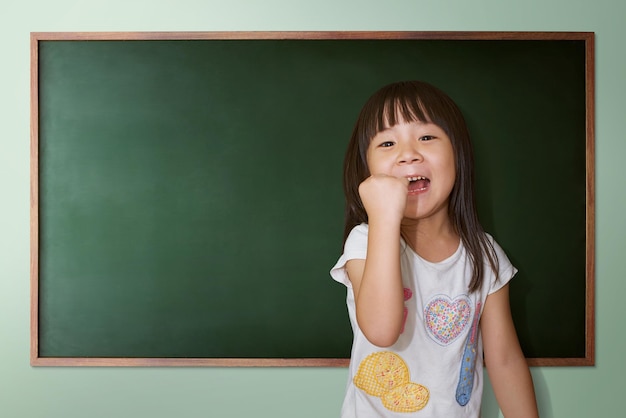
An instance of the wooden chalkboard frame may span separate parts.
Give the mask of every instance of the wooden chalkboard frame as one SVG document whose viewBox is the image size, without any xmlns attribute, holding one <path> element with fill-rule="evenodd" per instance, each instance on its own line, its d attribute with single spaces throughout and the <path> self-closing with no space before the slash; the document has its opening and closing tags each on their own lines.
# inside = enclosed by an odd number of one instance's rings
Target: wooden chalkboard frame
<svg viewBox="0 0 626 418">
<path fill-rule="evenodd" d="M 328 359 L 324 358 L 311 359 L 305 358 L 282 359 L 234 358 L 115 358 L 67 357 L 41 357 L 39 350 L 40 316 L 39 307 L 40 294 L 39 277 L 39 230 L 40 224 L 39 185 L 39 100 L 38 47 L 40 41 L 102 40 L 115 41 L 138 40 L 359 40 L 452 40 L 461 42 L 467 40 L 528 40 L 537 41 L 572 40 L 584 42 L 586 67 L 585 81 L 586 113 L 586 207 L 585 314 L 585 356 L 578 358 L 528 358 L 530 366 L 591 366 L 595 364 L 595 202 L 595 171 L 594 132 L 595 107 L 594 34 L 589 32 L 392 32 L 354 32 L 330 31 L 326 32 L 96 32 L 43 32 L 31 33 L 31 207 L 31 256 L 30 260 L 31 308 L 31 331 L 30 361 L 33 366 L 277 366 L 346 366 L 350 360 L 345 358 Z"/>
</svg>

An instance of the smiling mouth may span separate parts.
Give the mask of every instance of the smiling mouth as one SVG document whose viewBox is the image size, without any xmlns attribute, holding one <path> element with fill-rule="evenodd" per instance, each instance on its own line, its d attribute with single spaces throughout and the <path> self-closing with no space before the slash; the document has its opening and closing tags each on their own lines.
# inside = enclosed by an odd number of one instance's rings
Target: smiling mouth
<svg viewBox="0 0 626 418">
<path fill-rule="evenodd" d="M 414 193 L 424 191 L 429 187 L 430 181 L 428 178 L 421 176 L 411 176 L 413 177 L 408 177 L 409 183 L 408 187 L 409 193 Z"/>
</svg>

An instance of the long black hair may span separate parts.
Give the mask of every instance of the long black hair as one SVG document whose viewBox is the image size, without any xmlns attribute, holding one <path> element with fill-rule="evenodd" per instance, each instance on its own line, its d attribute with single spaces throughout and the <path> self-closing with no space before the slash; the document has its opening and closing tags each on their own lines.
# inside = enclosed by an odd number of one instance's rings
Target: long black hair
<svg viewBox="0 0 626 418">
<path fill-rule="evenodd" d="M 358 191 L 359 186 L 370 174 L 367 162 L 367 150 L 373 137 L 383 130 L 395 125 L 400 121 L 411 122 L 415 121 L 433 123 L 440 127 L 449 137 L 452 145 L 455 159 L 456 179 L 449 199 L 448 214 L 454 227 L 469 255 L 473 268 L 471 281 L 469 287 L 471 293 L 481 286 L 486 260 L 497 277 L 498 271 L 498 262 L 492 242 L 488 238 L 479 222 L 475 201 L 474 174 L 474 156 L 470 137 L 464 117 L 455 102 L 444 92 L 430 84 L 420 81 L 404 81 L 387 85 L 376 92 L 367 100 L 358 117 L 344 159 L 344 174 L 343 183 L 346 200 L 344 234 L 344 241 L 355 226 L 369 221 Z"/>
</svg>

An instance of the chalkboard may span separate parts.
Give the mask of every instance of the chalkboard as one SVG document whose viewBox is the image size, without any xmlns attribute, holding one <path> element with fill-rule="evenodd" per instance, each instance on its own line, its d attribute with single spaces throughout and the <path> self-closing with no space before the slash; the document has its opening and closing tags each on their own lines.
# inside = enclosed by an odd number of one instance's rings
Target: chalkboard
<svg viewBox="0 0 626 418">
<path fill-rule="evenodd" d="M 367 97 L 384 84 L 409 78 L 427 81 L 446 91 L 463 109 L 475 144 L 479 214 L 485 229 L 495 237 L 520 271 L 511 284 L 512 310 L 523 349 L 531 365 L 592 365 L 594 361 L 594 108 L 593 33 L 338 32 L 213 32 L 205 33 L 31 33 L 32 102 L 31 365 L 157 365 L 346 366 L 352 337 L 345 304 L 345 288 L 330 279 L 329 270 L 341 253 L 343 224 L 342 159 L 357 114 Z"/>
</svg>

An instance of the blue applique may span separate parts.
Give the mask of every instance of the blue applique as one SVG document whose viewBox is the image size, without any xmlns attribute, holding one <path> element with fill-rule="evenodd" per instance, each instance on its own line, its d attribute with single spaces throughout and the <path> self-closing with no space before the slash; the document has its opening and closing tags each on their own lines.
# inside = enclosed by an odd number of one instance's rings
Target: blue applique
<svg viewBox="0 0 626 418">
<path fill-rule="evenodd" d="M 470 332 L 467 337 L 462 360 L 461 365 L 459 381 L 457 386 L 456 395 L 456 400 L 461 406 L 465 406 L 470 400 L 474 382 L 474 375 L 476 363 L 478 336 L 478 325 L 480 314 L 481 303 L 478 301 L 475 312 Z"/>
</svg>

